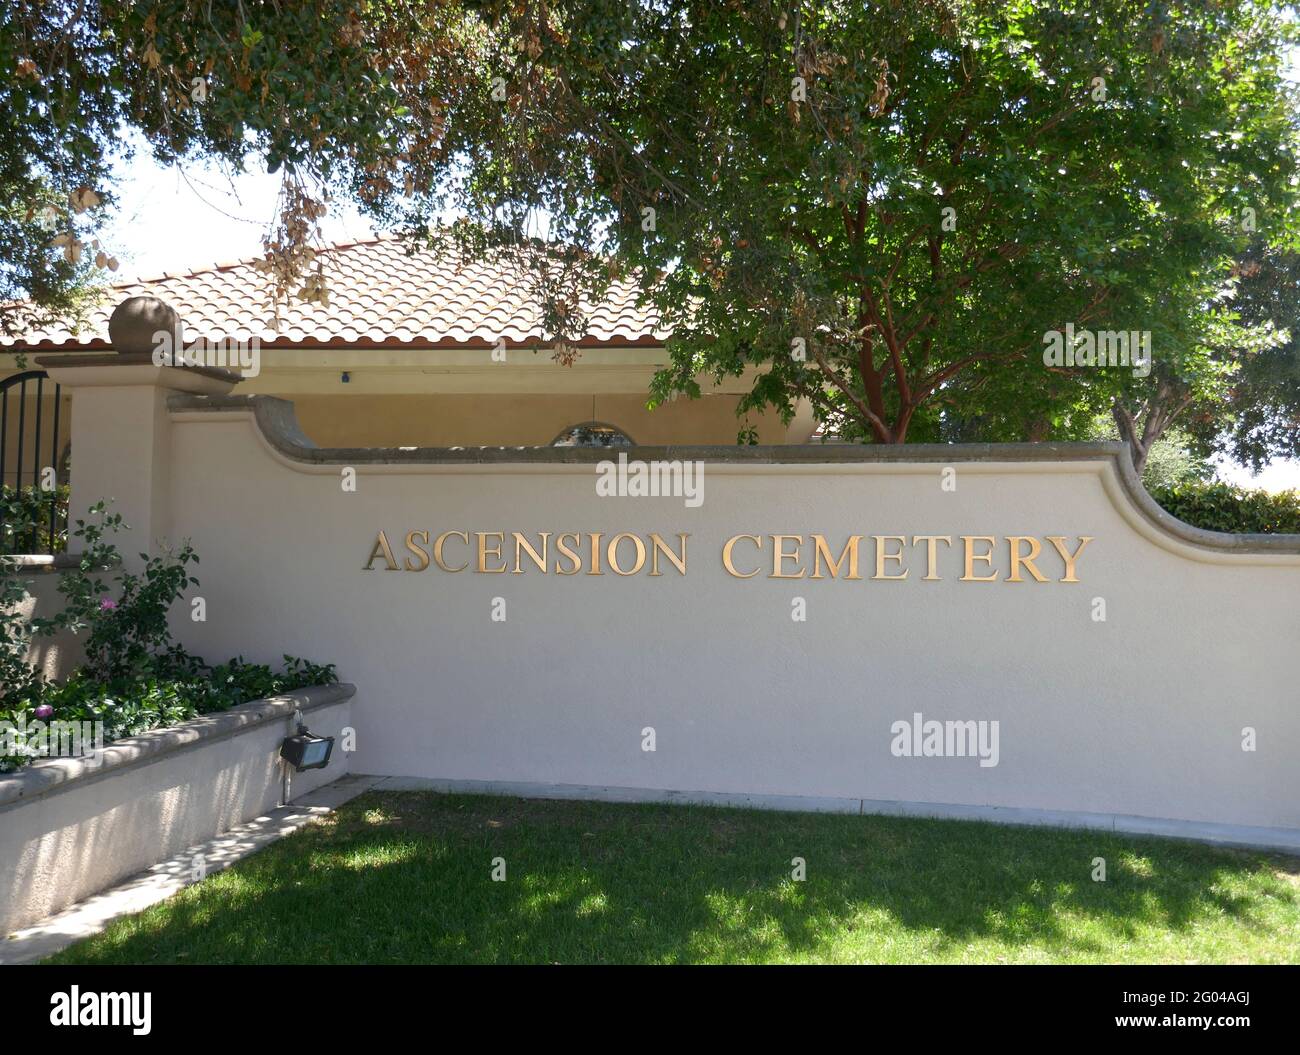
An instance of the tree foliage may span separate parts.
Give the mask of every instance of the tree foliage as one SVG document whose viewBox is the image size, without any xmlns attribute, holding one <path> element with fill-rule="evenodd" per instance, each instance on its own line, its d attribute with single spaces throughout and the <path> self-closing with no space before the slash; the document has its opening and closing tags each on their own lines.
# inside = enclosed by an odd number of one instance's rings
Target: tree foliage
<svg viewBox="0 0 1300 1055">
<path fill-rule="evenodd" d="M 1300 457 L 1300 254 L 1259 247 L 1242 259 L 1233 305 L 1244 325 L 1258 329 L 1272 328 L 1276 338 L 1251 353 L 1240 356 L 1226 382 L 1220 399 L 1198 406 L 1188 425 L 1202 452 L 1225 454 L 1257 471 L 1276 457 Z"/>
<path fill-rule="evenodd" d="M 7 75 L 0 83 L 0 245 L 5 249 L 0 296 L 24 295 L 35 305 L 57 309 L 79 266 L 116 267 L 92 235 L 113 202 L 111 164 L 131 152 L 123 131 L 134 130 L 162 164 L 215 160 L 236 172 L 255 161 L 284 176 L 279 208 L 263 239 L 263 263 L 276 305 L 288 294 L 327 300 L 328 288 L 312 241 L 331 196 L 347 197 L 382 218 L 399 197 L 428 187 L 448 168 L 452 152 L 444 115 L 450 93 L 471 91 L 466 73 L 475 62 L 477 19 L 460 4 L 306 0 L 215 4 L 205 0 L 88 3 L 21 0 L 0 12 L 0 52 Z"/>
<path fill-rule="evenodd" d="M 262 247 L 273 295 L 328 299 L 328 274 L 311 238 L 330 197 L 348 196 L 384 224 L 473 255 L 501 253 L 525 266 L 548 329 L 566 343 L 584 333 L 581 304 L 618 276 L 633 276 L 672 334 L 670 365 L 655 378 L 651 403 L 729 376 L 751 383 L 740 410 L 772 409 L 789 419 L 800 400 L 845 437 L 897 443 L 907 439 L 1063 437 L 1107 410 L 1144 450 L 1174 421 L 1224 398 L 1243 358 L 1282 340 L 1232 306 L 1234 263 L 1251 242 L 1285 248 L 1292 236 L 1297 175 L 1293 96 L 1281 59 L 1293 33 L 1283 6 L 1266 0 L 1194 0 L 1178 6 L 1129 0 L 886 0 L 843 2 L 561 0 L 554 3 L 354 0 L 217 5 L 201 0 L 17 4 L 4 16 L 1 48 L 17 72 L 6 85 L 4 223 L 34 223 L 32 202 L 54 201 L 51 240 L 17 274 L 38 299 L 56 286 L 84 221 L 111 199 L 104 154 L 121 124 L 138 129 L 159 159 L 217 158 L 237 167 L 253 155 L 286 174 L 282 208 Z M 1150 333 L 1156 363 L 1148 377 L 1117 369 L 1055 367 L 1042 361 L 1044 334 L 1066 327 Z M 15 226 L 6 236 L 34 246 L 32 229 Z"/>
<path fill-rule="evenodd" d="M 695 390 L 699 373 L 753 377 L 748 407 L 773 406 L 788 415 L 801 397 L 843 432 L 885 442 L 940 435 L 945 404 L 1021 422 L 1058 418 L 1084 395 L 1095 406 L 1140 398 L 1147 381 L 1093 371 L 1053 378 L 1041 359 L 1044 332 L 1065 326 L 1150 331 L 1160 373 L 1174 388 L 1203 386 L 1219 370 L 1209 353 L 1231 316 L 1217 298 L 1252 230 L 1264 224 L 1280 239 L 1290 228 L 1296 168 L 1290 97 L 1279 68 L 1287 27 L 1276 9 L 1251 3 L 1147 4 L 933 3 L 706 5 L 673 1 L 655 6 L 583 4 L 581 34 L 566 25 L 543 37 L 540 55 L 495 53 L 510 83 L 545 86 L 546 113 L 523 101 L 515 148 L 494 150 L 492 166 L 475 170 L 478 215 L 500 215 L 523 202 L 556 218 L 568 241 L 599 234 L 614 257 L 636 269 L 673 332 L 673 366 L 658 379 L 656 395 Z"/>
</svg>

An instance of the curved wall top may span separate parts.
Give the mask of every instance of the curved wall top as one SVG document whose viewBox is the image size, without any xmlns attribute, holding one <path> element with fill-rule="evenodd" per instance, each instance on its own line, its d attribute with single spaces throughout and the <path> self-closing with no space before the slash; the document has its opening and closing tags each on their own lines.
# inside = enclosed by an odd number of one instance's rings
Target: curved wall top
<svg viewBox="0 0 1300 1055">
<path fill-rule="evenodd" d="M 1132 464 L 1127 444 L 1114 442 L 878 445 L 834 444 L 728 446 L 716 445 L 639 446 L 612 451 L 600 448 L 556 447 L 448 447 L 324 448 L 316 446 L 300 429 L 291 401 L 265 396 L 207 396 L 175 395 L 167 401 L 172 418 L 182 421 L 232 415 L 251 418 L 262 442 L 277 459 L 300 472 L 333 472 L 340 466 L 364 466 L 377 471 L 434 471 L 453 468 L 517 468 L 524 471 L 571 471 L 610 460 L 621 453 L 634 460 L 703 461 L 716 473 L 764 468 L 773 471 L 835 467 L 902 471 L 919 464 L 995 465 L 1013 471 L 1044 471 L 1050 466 L 1065 472 L 1098 472 L 1115 507 L 1133 527 L 1148 538 L 1193 559 L 1215 560 L 1225 555 L 1279 557 L 1300 556 L 1300 534 L 1223 533 L 1195 527 L 1164 511 L 1145 489 Z"/>
</svg>

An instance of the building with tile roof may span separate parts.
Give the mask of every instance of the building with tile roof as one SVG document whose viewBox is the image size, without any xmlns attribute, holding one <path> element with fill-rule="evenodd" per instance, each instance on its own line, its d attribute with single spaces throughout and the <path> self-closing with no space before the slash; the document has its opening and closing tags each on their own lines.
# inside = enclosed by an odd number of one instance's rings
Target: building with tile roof
<svg viewBox="0 0 1300 1055">
<path fill-rule="evenodd" d="M 650 412 L 645 406 L 651 376 L 666 360 L 664 332 L 631 283 L 616 284 L 602 302 L 581 304 L 587 335 L 574 343 L 581 354 L 571 367 L 557 363 L 524 279 L 504 264 L 459 261 L 451 252 L 411 251 L 397 237 L 333 245 L 319 254 L 329 286 L 328 302 L 282 301 L 277 322 L 269 277 L 250 258 L 115 285 L 78 329 L 50 326 L 0 340 L 0 379 L 14 371 L 14 354 L 111 353 L 107 320 L 125 298 L 146 295 L 160 298 L 180 314 L 186 340 L 260 342 L 260 370 L 239 385 L 236 393 L 277 395 L 294 401 L 303 431 L 320 446 L 422 446 L 538 445 L 574 441 L 573 427 L 593 422 L 612 427 L 638 444 L 735 443 L 740 424 L 735 403 L 753 379 L 735 379 L 694 400 L 680 399 Z M 763 443 L 804 442 L 814 429 L 811 417 L 800 417 L 790 429 L 768 416 L 749 419 Z"/>
</svg>

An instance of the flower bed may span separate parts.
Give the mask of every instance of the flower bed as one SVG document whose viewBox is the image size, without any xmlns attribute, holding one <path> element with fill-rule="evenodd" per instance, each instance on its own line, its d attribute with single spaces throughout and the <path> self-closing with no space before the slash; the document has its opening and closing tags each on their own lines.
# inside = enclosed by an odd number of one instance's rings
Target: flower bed
<svg viewBox="0 0 1300 1055">
<path fill-rule="evenodd" d="M 334 684 L 338 680 L 333 665 L 319 665 L 285 655 L 285 669 L 278 673 L 267 665 L 247 663 L 240 658 L 212 667 L 192 658 L 190 668 L 165 673 L 155 670 L 149 676 L 101 684 L 79 671 L 62 683 L 43 683 L 37 692 L 0 711 L 0 773 L 9 772 L 35 759 L 68 753 L 59 749 L 60 731 L 74 726 L 85 744 L 84 729 L 98 746 L 153 729 L 174 726 L 199 716 L 227 710 L 233 706 L 311 686 Z"/>
<path fill-rule="evenodd" d="M 147 558 L 140 573 L 127 571 L 109 537 L 121 527 L 121 516 L 109 514 L 101 501 L 86 520 L 77 520 L 73 537 L 81 542 L 75 564 L 62 571 L 58 589 L 64 603 L 57 616 L 24 621 L 19 604 L 29 585 L 20 578 L 23 566 L 11 556 L 0 556 L 0 773 L 13 770 L 37 758 L 85 752 L 88 738 L 96 751 L 112 741 L 301 688 L 338 682 L 334 667 L 285 655 L 283 671 L 237 658 L 212 666 L 172 641 L 167 613 L 189 587 L 199 585 L 190 568 L 200 561 L 190 546 Z M 68 631 L 84 642 L 84 663 L 64 681 L 51 681 L 27 662 L 32 638 Z M 6 545 L 31 533 L 13 508 L 3 524 Z"/>
</svg>

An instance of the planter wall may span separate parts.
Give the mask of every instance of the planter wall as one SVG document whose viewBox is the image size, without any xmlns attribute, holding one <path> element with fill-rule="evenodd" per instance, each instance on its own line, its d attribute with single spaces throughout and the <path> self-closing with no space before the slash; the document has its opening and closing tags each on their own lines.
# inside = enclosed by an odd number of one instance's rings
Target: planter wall
<svg viewBox="0 0 1300 1055">
<path fill-rule="evenodd" d="M 285 768 L 277 754 L 282 740 L 290 731 L 294 710 L 299 708 L 313 733 L 336 736 L 351 723 L 353 685 L 339 684 L 305 689 L 111 743 L 95 758 L 41 760 L 17 772 L 0 776 L 0 936 L 26 927 L 187 848 L 211 838 L 286 801 Z M 338 743 L 328 768 L 292 774 L 287 799 L 292 799 L 346 774 L 349 760 Z"/>
</svg>

